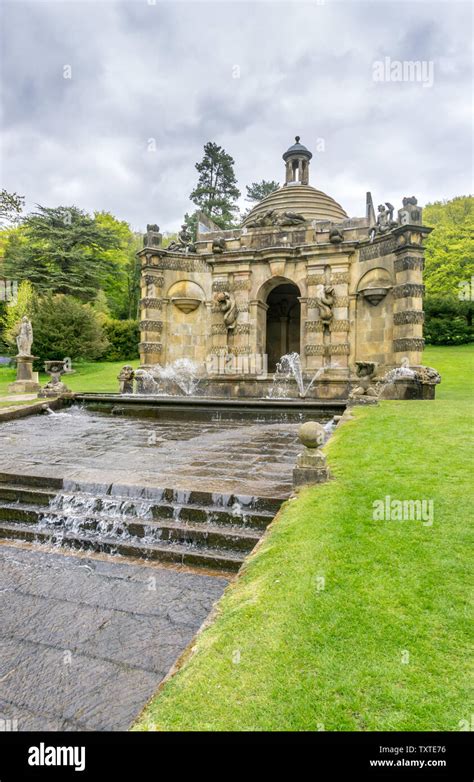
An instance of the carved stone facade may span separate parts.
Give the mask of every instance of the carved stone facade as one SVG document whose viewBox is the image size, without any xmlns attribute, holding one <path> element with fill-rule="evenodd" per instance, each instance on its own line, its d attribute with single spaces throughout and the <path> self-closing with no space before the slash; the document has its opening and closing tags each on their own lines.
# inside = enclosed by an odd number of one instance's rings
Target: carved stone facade
<svg viewBox="0 0 474 782">
<path fill-rule="evenodd" d="M 327 398 L 347 395 L 347 382 L 355 376 L 357 362 L 371 362 L 377 366 L 378 377 L 406 359 L 411 366 L 420 364 L 423 347 L 423 242 L 430 229 L 421 224 L 421 210 L 411 196 L 397 212 L 388 201 L 380 205 L 377 220 L 369 193 L 365 218 L 349 218 L 340 205 L 329 196 L 309 185 L 310 152 L 298 141 L 284 154 L 286 184 L 260 202 L 246 217 L 241 228 L 226 231 L 208 230 L 191 243 L 164 249 L 154 230 L 147 233 L 150 240 L 139 254 L 142 264 L 141 333 L 140 352 L 142 365 L 165 364 L 184 357 L 204 364 L 214 356 L 267 355 L 271 374 L 280 355 L 296 350 L 300 355 L 303 371 L 309 377 L 321 368 Z M 222 377 L 222 381 L 235 382 L 235 378 Z"/>
</svg>

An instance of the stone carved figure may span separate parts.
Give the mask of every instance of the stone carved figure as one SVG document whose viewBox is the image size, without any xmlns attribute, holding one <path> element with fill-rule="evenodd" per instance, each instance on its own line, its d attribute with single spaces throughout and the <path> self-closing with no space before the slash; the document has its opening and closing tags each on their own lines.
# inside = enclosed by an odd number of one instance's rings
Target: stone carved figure
<svg viewBox="0 0 474 782">
<path fill-rule="evenodd" d="M 159 231 L 159 226 L 156 224 L 147 224 L 147 231 L 144 237 L 144 247 L 161 246 L 162 240 L 162 235 Z"/>
<path fill-rule="evenodd" d="M 121 370 L 117 378 L 120 383 L 120 394 L 129 394 L 133 393 L 134 369 L 129 365 L 125 365 Z"/>
<path fill-rule="evenodd" d="M 394 207 L 388 202 L 387 202 L 378 206 L 378 213 L 376 223 L 379 233 L 386 233 L 392 228 Z"/>
<path fill-rule="evenodd" d="M 382 235 L 387 233 L 393 229 L 398 223 L 393 220 L 394 206 L 388 202 L 384 202 L 386 203 L 378 205 L 378 213 L 375 226 L 370 229 L 369 234 L 371 242 L 372 242 L 377 234 Z"/>
<path fill-rule="evenodd" d="M 195 252 L 195 247 L 192 241 L 192 237 L 188 230 L 187 225 L 183 224 L 180 231 L 177 236 L 178 241 L 172 241 L 166 249 L 169 251 L 181 253 Z"/>
<path fill-rule="evenodd" d="M 317 299 L 317 306 L 319 310 L 320 318 L 324 326 L 329 326 L 330 323 L 333 317 L 333 309 L 335 301 L 335 291 L 333 286 L 329 285 L 325 285 L 321 294 Z"/>
<path fill-rule="evenodd" d="M 412 196 L 413 197 L 404 197 L 402 201 L 403 207 L 398 212 L 398 217 L 400 225 L 417 224 L 422 224 L 422 211 L 421 207 L 418 207 L 418 202 L 416 197 Z"/>
<path fill-rule="evenodd" d="M 424 365 L 420 365 L 413 368 L 414 370 L 415 378 L 418 382 L 431 385 L 435 385 L 441 383 L 441 377 L 439 373 L 434 368 Z"/>
<path fill-rule="evenodd" d="M 226 247 L 226 243 L 224 238 L 222 237 L 218 237 L 213 240 L 212 245 L 212 252 L 215 254 L 221 254 L 225 251 Z"/>
<path fill-rule="evenodd" d="M 359 380 L 359 385 L 354 388 L 349 395 L 349 399 L 357 399 L 360 397 L 377 397 L 378 395 L 377 390 L 371 384 L 376 373 L 377 364 L 373 362 L 366 362 L 358 361 L 356 364 L 356 373 Z"/>
<path fill-rule="evenodd" d="M 19 356 L 31 356 L 31 351 L 33 340 L 33 331 L 31 323 L 27 316 L 23 316 L 21 321 L 19 333 L 16 339 Z"/>
<path fill-rule="evenodd" d="M 62 360 L 47 360 L 44 365 L 45 371 L 50 377 L 50 379 L 41 390 L 38 395 L 40 398 L 57 397 L 63 394 L 70 393 L 69 388 L 62 382 L 61 378 L 67 371 L 67 359 Z"/>
<path fill-rule="evenodd" d="M 330 231 L 329 236 L 329 241 L 334 244 L 338 244 L 342 242 L 343 242 L 344 238 L 342 233 L 339 229 L 335 228 L 334 228 Z"/>
<path fill-rule="evenodd" d="M 248 228 L 252 228 L 269 227 L 274 225 L 277 217 L 277 213 L 275 209 L 265 211 L 262 215 L 257 217 L 249 223 L 247 225 Z"/>
<path fill-rule="evenodd" d="M 306 220 L 303 215 L 289 210 L 280 213 L 275 209 L 270 209 L 247 224 L 247 228 L 254 228 L 280 226 L 284 227 L 304 224 Z"/>
<path fill-rule="evenodd" d="M 231 293 L 224 291 L 218 293 L 215 298 L 224 317 L 224 323 L 228 331 L 234 330 L 236 323 L 238 314 L 235 300 Z"/>
<path fill-rule="evenodd" d="M 291 211 L 284 211 L 282 215 L 280 215 L 276 224 L 282 226 L 289 226 L 305 224 L 306 220 L 302 214 Z"/>
</svg>

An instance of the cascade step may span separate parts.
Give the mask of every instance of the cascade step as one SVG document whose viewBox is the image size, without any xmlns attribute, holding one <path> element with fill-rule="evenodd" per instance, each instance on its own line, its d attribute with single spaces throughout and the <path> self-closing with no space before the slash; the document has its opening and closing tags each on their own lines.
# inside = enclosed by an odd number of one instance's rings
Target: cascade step
<svg viewBox="0 0 474 782">
<path fill-rule="evenodd" d="M 187 505 L 199 507 L 213 507 L 217 509 L 232 509 L 236 504 L 242 507 L 245 512 L 267 512 L 275 515 L 284 501 L 285 497 L 253 496 L 225 493 L 216 493 L 197 490 L 189 490 L 129 485 L 115 483 L 101 489 L 94 485 L 84 486 L 74 481 L 67 481 L 65 486 L 63 479 L 57 478 L 7 473 L 0 473 L 0 490 L 7 491 L 14 489 L 20 492 L 30 490 L 43 494 L 78 494 L 103 498 L 141 501 L 156 500 L 157 504 L 168 505 L 172 504 Z"/>
<path fill-rule="evenodd" d="M 112 498 L 108 495 L 94 498 L 90 495 L 53 494 L 47 493 L 26 492 L 13 489 L 7 493 L 0 488 L 0 518 L 8 519 L 8 513 L 13 512 L 15 520 L 30 519 L 29 512 L 33 511 L 38 514 L 60 513 L 63 509 L 58 498 L 64 496 L 67 503 L 69 497 L 74 497 L 76 504 L 63 510 L 72 514 L 87 513 L 91 514 L 102 513 L 121 518 L 136 518 L 140 521 L 143 501 L 117 497 Z M 263 532 L 273 518 L 273 514 L 267 511 L 252 512 L 223 509 L 219 507 L 207 507 L 192 505 L 177 506 L 169 504 L 150 504 L 147 510 L 154 521 L 168 520 L 207 524 L 253 528 Z M 81 499 L 85 502 L 95 499 L 94 507 L 90 508 L 81 507 Z M 49 502 L 56 498 L 57 503 L 53 507 L 49 506 Z M 120 504 L 127 506 L 120 511 Z"/>
<path fill-rule="evenodd" d="M 222 570 L 237 571 L 248 553 L 252 551 L 284 500 L 280 498 L 120 484 L 88 484 L 41 476 L 0 473 L 0 538 L 12 538 L 125 555 Z"/>
<path fill-rule="evenodd" d="M 16 502 L 16 501 L 38 505 L 48 505 L 54 498 L 57 494 L 55 490 L 37 489 L 22 486 L 8 485 L 4 485 L 0 482 L 0 501 L 4 500 L 10 502 Z"/>
<path fill-rule="evenodd" d="M 188 545 L 175 543 L 166 543 L 160 544 L 144 543 L 127 540 L 100 538 L 90 538 L 68 533 L 61 534 L 58 541 L 53 531 L 41 529 L 34 525 L 19 524 L 0 522 L 0 538 L 18 540 L 56 542 L 63 546 L 79 549 L 85 549 L 99 552 L 150 559 L 158 561 L 237 572 L 245 559 L 245 552 L 225 551 L 216 549 L 194 548 Z"/>
<path fill-rule="evenodd" d="M 6 484 L 23 486 L 48 488 L 52 490 L 59 491 L 63 486 L 63 479 L 59 478 L 44 476 L 7 473 L 0 472 L 0 484 Z"/>
<path fill-rule="evenodd" d="M 83 515 L 74 517 L 77 535 L 88 531 L 99 534 L 127 535 L 138 538 L 155 539 L 161 541 L 177 541 L 194 545 L 248 551 L 252 550 L 260 538 L 260 534 L 252 530 L 239 525 L 231 526 L 217 525 L 208 523 L 195 525 L 175 520 L 158 522 L 154 520 L 135 518 Z M 0 520 L 28 525 L 39 524 L 41 529 L 48 531 L 48 526 L 53 534 L 62 527 L 67 531 L 68 516 L 60 511 L 16 505 L 0 505 Z"/>
</svg>

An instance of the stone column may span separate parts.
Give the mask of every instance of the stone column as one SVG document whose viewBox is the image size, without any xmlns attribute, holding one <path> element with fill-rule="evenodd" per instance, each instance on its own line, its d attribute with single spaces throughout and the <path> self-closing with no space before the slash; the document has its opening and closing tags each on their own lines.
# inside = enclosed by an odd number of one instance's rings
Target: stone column
<svg viewBox="0 0 474 782">
<path fill-rule="evenodd" d="M 422 352 L 424 347 L 423 330 L 424 315 L 423 310 L 423 301 L 424 287 L 422 281 L 422 275 L 424 263 L 422 240 L 422 234 L 430 230 L 419 227 L 414 232 L 412 228 L 403 226 L 393 231 L 398 237 L 398 246 L 395 250 L 396 258 L 394 262 L 395 284 L 393 291 L 394 306 L 393 353 L 395 365 L 400 365 L 402 359 L 407 358 L 410 365 L 417 365 L 421 363 Z"/>
<path fill-rule="evenodd" d="M 248 296 L 251 285 L 251 271 L 234 273 L 231 287 L 237 309 L 237 322 L 234 331 L 234 352 L 237 357 L 249 356 L 253 351 L 251 344 L 251 328 L 248 304 Z M 249 362 L 248 359 L 243 360 L 242 366 L 247 366 L 246 373 L 249 372 L 248 366 Z"/>
<path fill-rule="evenodd" d="M 142 296 L 140 303 L 141 318 L 140 323 L 140 343 L 139 347 L 141 364 L 146 365 L 161 363 L 163 356 L 163 340 L 165 336 L 163 317 L 166 312 L 165 301 L 162 296 L 164 281 L 163 275 L 151 274 L 142 275 Z"/>
<path fill-rule="evenodd" d="M 330 283 L 334 288 L 335 298 L 335 302 L 333 310 L 333 318 L 329 327 L 331 338 L 328 350 L 330 358 L 330 365 L 337 363 L 337 368 L 347 369 L 349 362 L 350 345 L 349 344 L 349 298 L 348 294 L 349 286 L 349 266 L 348 261 L 343 262 L 331 265 L 331 270 Z"/>
<path fill-rule="evenodd" d="M 304 371 L 313 372 L 323 366 L 324 349 L 323 332 L 323 325 L 320 319 L 317 303 L 317 299 L 320 288 L 325 282 L 325 264 L 308 264 L 307 271 L 307 287 L 308 295 L 306 301 L 306 317 L 303 324 L 303 312 L 301 313 L 304 338 L 302 342 L 302 354 L 304 357 Z"/>
<path fill-rule="evenodd" d="M 211 354 L 217 358 L 218 366 L 218 374 L 223 374 L 223 370 L 225 358 L 228 351 L 228 341 L 227 328 L 224 322 L 223 314 L 218 304 L 215 299 L 215 294 L 228 291 L 230 287 L 230 282 L 227 275 L 216 275 L 213 280 L 212 287 L 213 300 L 211 312 Z"/>
</svg>

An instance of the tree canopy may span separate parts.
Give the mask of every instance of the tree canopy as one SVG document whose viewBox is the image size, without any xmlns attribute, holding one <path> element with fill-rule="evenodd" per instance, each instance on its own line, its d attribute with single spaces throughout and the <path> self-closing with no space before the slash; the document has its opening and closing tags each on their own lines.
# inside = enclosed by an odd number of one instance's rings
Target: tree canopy
<svg viewBox="0 0 474 782">
<path fill-rule="evenodd" d="M 208 142 L 204 147 L 204 155 L 201 161 L 195 165 L 199 175 L 197 186 L 193 190 L 190 195 L 190 200 L 223 229 L 232 227 L 235 219 L 235 215 L 238 210 L 236 202 L 240 195 L 234 170 L 234 160 L 224 149 L 213 142 Z"/>
<path fill-rule="evenodd" d="M 260 182 L 256 182 L 246 186 L 247 194 L 246 199 L 247 201 L 258 202 L 279 188 L 279 183 L 275 181 L 260 180 Z"/>
<path fill-rule="evenodd" d="M 38 206 L 37 211 L 27 216 L 17 230 L 10 231 L 4 247 L 2 274 L 20 281 L 29 279 L 39 294 L 47 293 L 72 295 L 85 302 L 94 300 L 100 288 L 104 290 L 111 313 L 116 317 L 135 317 L 138 304 L 139 268 L 136 253 L 140 246 L 140 240 L 130 229 L 127 223 L 118 220 L 109 213 L 97 212 L 93 217 L 74 206 L 50 208 Z"/>
<path fill-rule="evenodd" d="M 424 206 L 423 219 L 425 224 L 435 228 L 426 241 L 424 280 L 428 294 L 446 294 L 457 295 L 470 288 L 473 297 L 472 283 L 474 276 L 474 198 L 470 196 L 460 196 L 447 201 L 438 201 Z"/>
<path fill-rule="evenodd" d="M 24 196 L 20 196 L 16 192 L 10 193 L 4 188 L 0 192 L 0 223 L 4 224 L 13 223 L 18 221 L 25 202 Z"/>
</svg>

